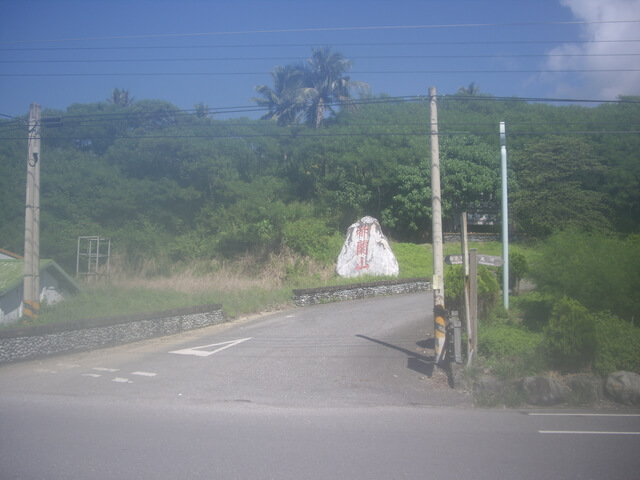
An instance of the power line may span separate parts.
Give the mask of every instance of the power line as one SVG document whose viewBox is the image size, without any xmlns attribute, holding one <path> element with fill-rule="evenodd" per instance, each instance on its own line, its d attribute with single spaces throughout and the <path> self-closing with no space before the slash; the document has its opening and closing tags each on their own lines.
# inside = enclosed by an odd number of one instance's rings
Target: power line
<svg viewBox="0 0 640 480">
<path fill-rule="evenodd" d="M 640 68 L 596 69 L 586 69 L 522 69 L 518 70 L 504 69 L 480 70 L 448 70 L 444 69 L 430 70 L 404 70 L 352 71 L 349 73 L 358 74 L 483 74 L 506 73 L 514 74 L 529 73 L 608 73 L 639 72 Z M 132 72 L 70 73 L 1 73 L 0 77 L 123 77 L 140 76 L 144 77 L 183 76 L 220 76 L 259 75 L 264 76 L 269 75 L 269 72 L 254 72 Z"/>
<path fill-rule="evenodd" d="M 225 61 L 269 61 L 276 60 L 299 61 L 305 59 L 300 57 L 197 57 L 195 58 L 146 58 L 124 59 L 78 59 L 56 60 L 0 60 L 1 64 L 37 64 L 94 63 L 103 63 L 180 62 Z M 349 59 L 361 60 L 378 59 L 445 59 L 490 58 L 500 59 L 502 58 L 579 57 L 619 57 L 640 56 L 640 53 L 616 53 L 598 54 L 568 53 L 566 54 L 503 54 L 481 55 L 384 55 L 358 56 L 350 56 Z M 364 72 L 353 72 L 356 73 L 366 73 Z"/>
<path fill-rule="evenodd" d="M 356 31 L 403 30 L 436 29 L 476 28 L 499 27 L 551 26 L 556 25 L 588 25 L 607 24 L 612 25 L 619 24 L 640 23 L 640 20 L 576 21 L 534 22 L 488 23 L 454 24 L 393 25 L 385 26 L 363 26 L 329 27 L 286 29 L 273 29 L 211 32 L 167 34 L 133 35 L 54 39 L 30 40 L 0 42 L 1 44 L 55 43 L 59 42 L 82 41 L 127 40 L 139 39 L 168 38 L 203 37 L 212 36 L 230 36 L 252 34 L 297 33 L 325 32 Z"/>
<path fill-rule="evenodd" d="M 61 121 L 71 121 L 67 126 L 79 127 L 99 125 L 121 121 L 184 117 L 196 115 L 196 109 L 176 109 L 171 111 L 154 111 L 99 113 L 83 114 L 67 114 L 60 117 Z M 613 100 L 528 97 L 499 97 L 479 95 L 439 95 L 440 101 L 509 102 L 542 103 L 567 103 L 626 104 L 635 105 L 640 104 L 640 100 L 623 99 Z M 386 97 L 354 100 L 351 104 L 360 106 L 414 102 L 427 102 L 429 97 L 417 95 L 410 96 Z M 269 111 L 265 106 L 239 106 L 213 107 L 208 108 L 208 115 L 214 115 L 234 113 Z M 231 122 L 223 126 L 252 126 L 261 125 L 258 123 L 245 123 Z M 615 122 L 603 122 L 592 121 L 588 122 L 575 122 L 569 124 L 616 124 Z M 23 123 L 21 119 L 7 115 L 1 115 Z M 537 123 L 525 122 L 517 122 L 517 124 L 528 125 L 534 125 Z M 475 123 L 459 123 L 454 125 L 483 125 Z M 7 122 L 1 125 L 15 125 L 15 122 Z M 339 124 L 343 126 L 355 126 L 359 124 Z M 339 106 L 339 103 L 332 103 L 328 106 Z M 569 125 L 565 122 L 557 122 L 557 124 Z M 390 124 L 394 125 L 410 125 L 408 124 Z M 264 125 L 274 125 L 272 122 Z M 377 125 L 375 124 L 360 124 L 363 125 Z M 629 124 L 627 121 L 621 124 Z M 550 124 L 548 121 L 543 124 Z"/>
<path fill-rule="evenodd" d="M 262 43 L 260 44 L 233 44 L 201 45 L 174 45 L 152 46 L 140 46 L 80 47 L 44 47 L 10 48 L 0 47 L 0 51 L 76 51 L 141 50 L 186 49 L 210 49 L 233 48 L 274 48 L 289 47 L 294 48 L 305 47 L 310 48 L 317 47 L 319 43 L 303 43 L 269 44 Z M 364 42 L 338 43 L 330 42 L 330 46 L 430 46 L 437 45 L 441 46 L 450 45 L 505 45 L 505 41 L 440 41 L 418 42 Z M 614 39 L 610 40 L 509 40 L 508 45 L 563 44 L 591 44 L 614 43 L 638 43 L 640 39 Z M 323 46 L 327 43 L 323 42 Z"/>
<path fill-rule="evenodd" d="M 334 137 L 376 137 L 411 136 L 428 137 L 432 134 L 426 130 L 422 132 L 378 132 L 334 133 L 284 133 L 280 134 L 268 133 L 256 133 L 252 134 L 242 133 L 199 135 L 142 135 L 120 136 L 90 136 L 92 140 L 104 139 L 119 140 L 141 140 L 148 139 L 152 140 L 171 139 L 231 139 L 254 138 L 288 138 L 292 139 Z M 508 136 L 544 136 L 583 135 L 611 135 L 640 134 L 640 130 L 607 130 L 603 131 L 589 130 L 582 131 L 571 131 L 525 132 L 511 131 Z M 497 131 L 478 132 L 454 131 L 442 131 L 437 134 L 443 136 L 499 136 Z M 24 137 L 0 137 L 1 140 L 24 140 Z M 48 140 L 69 140 L 69 137 L 48 137 Z"/>
</svg>

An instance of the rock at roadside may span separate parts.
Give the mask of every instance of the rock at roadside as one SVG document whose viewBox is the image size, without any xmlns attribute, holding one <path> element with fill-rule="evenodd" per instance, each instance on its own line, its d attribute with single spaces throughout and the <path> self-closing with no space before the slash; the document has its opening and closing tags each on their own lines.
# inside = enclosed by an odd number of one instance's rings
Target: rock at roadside
<svg viewBox="0 0 640 480">
<path fill-rule="evenodd" d="M 479 401 L 483 404 L 493 405 L 501 402 L 508 387 L 507 383 L 490 375 L 482 374 L 475 381 L 473 387 L 474 394 Z"/>
<path fill-rule="evenodd" d="M 534 376 L 530 377 L 525 377 L 522 381 L 521 386 L 526 403 L 533 405 L 546 406 L 556 405 L 566 401 L 570 393 L 570 388 L 558 381 L 551 378 L 540 376 Z"/>
<path fill-rule="evenodd" d="M 609 375 L 606 379 L 605 388 L 606 393 L 615 401 L 625 405 L 636 406 L 640 405 L 640 375 L 632 372 L 618 371 Z"/>
<path fill-rule="evenodd" d="M 399 276 L 399 267 L 388 241 L 382 232 L 379 222 L 374 217 L 366 216 L 349 227 L 344 245 L 338 258 L 336 272 L 343 277 L 350 278 L 364 275 L 385 276 Z"/>
<path fill-rule="evenodd" d="M 572 400 L 580 404 L 590 404 L 602 402 L 603 397 L 603 382 L 599 377 L 583 374 L 571 375 L 565 380 L 572 393 Z"/>
</svg>

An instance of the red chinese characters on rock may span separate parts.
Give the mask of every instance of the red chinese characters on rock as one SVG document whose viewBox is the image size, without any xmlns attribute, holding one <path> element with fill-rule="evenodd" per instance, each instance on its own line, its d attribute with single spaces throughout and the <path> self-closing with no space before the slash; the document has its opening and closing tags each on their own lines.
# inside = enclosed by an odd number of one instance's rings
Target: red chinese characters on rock
<svg viewBox="0 0 640 480">
<path fill-rule="evenodd" d="M 370 231 L 371 225 L 362 225 L 357 228 L 356 233 L 357 244 L 356 245 L 356 253 L 359 259 L 359 260 L 355 267 L 356 271 L 367 269 L 369 268 L 367 257 L 368 252 L 370 235 Z"/>
<path fill-rule="evenodd" d="M 364 275 L 383 276 L 398 276 L 399 268 L 388 241 L 382 232 L 379 222 L 373 217 L 365 216 L 349 227 L 341 252 L 336 261 L 336 271 L 338 275 L 347 278 L 351 278 Z"/>
</svg>

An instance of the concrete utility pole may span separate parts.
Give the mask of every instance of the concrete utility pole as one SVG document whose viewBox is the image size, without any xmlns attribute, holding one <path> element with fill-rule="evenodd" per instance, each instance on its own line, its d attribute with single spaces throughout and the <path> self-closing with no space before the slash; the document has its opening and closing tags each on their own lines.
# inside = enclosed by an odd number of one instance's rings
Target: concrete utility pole
<svg viewBox="0 0 640 480">
<path fill-rule="evenodd" d="M 23 315 L 30 318 L 38 318 L 40 310 L 39 248 L 40 187 L 40 138 L 41 108 L 39 104 L 31 103 L 28 126 L 28 149 L 26 195 L 25 222 L 24 269 L 23 298 Z"/>
<path fill-rule="evenodd" d="M 509 242 L 508 219 L 508 201 L 507 178 L 507 158 L 505 122 L 500 122 L 501 163 L 502 204 L 502 255 L 504 263 L 503 266 L 503 304 L 505 309 L 509 310 Z"/>
<path fill-rule="evenodd" d="M 446 327 L 446 316 L 444 290 L 443 240 L 442 231 L 440 173 L 439 148 L 437 102 L 436 88 L 431 86 L 429 90 L 430 102 L 431 163 L 432 216 L 433 273 L 433 281 L 432 285 L 434 297 L 434 326 L 436 363 L 441 362 L 445 349 Z"/>
</svg>

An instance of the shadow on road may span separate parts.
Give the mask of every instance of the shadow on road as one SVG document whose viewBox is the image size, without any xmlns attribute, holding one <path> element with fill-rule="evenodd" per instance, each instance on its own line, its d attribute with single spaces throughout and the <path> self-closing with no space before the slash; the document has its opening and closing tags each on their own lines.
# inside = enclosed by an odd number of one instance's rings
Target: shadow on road
<svg viewBox="0 0 640 480">
<path fill-rule="evenodd" d="M 355 335 L 358 337 L 401 352 L 407 355 L 407 368 L 415 371 L 429 378 L 432 377 L 435 365 L 435 356 L 426 356 L 392 344 L 363 335 Z M 425 348 L 433 348 L 434 344 L 433 338 L 424 341 L 418 342 L 418 346 Z"/>
</svg>

